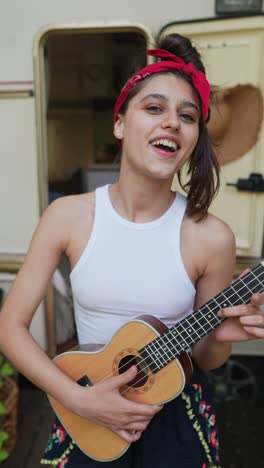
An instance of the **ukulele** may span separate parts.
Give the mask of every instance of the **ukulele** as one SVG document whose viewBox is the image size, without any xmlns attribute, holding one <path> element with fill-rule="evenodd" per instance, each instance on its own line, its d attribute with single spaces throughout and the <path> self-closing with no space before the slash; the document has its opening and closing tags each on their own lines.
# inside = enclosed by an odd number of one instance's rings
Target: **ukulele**
<svg viewBox="0 0 264 468">
<path fill-rule="evenodd" d="M 192 363 L 188 353 L 192 345 L 212 331 L 226 319 L 217 316 L 218 311 L 225 307 L 249 303 L 253 293 L 259 293 L 264 291 L 264 261 L 252 270 L 242 277 L 236 280 L 228 287 L 184 319 L 169 329 L 158 319 L 149 315 L 142 315 L 121 327 L 115 334 L 107 345 L 82 345 L 79 350 L 62 353 L 54 359 L 55 364 L 72 379 L 81 385 L 89 387 L 111 376 L 120 374 L 127 370 L 132 365 L 136 365 L 138 370 L 136 377 L 127 385 L 120 389 L 121 394 L 133 401 L 150 404 L 163 404 L 175 398 L 181 393 L 192 374 Z M 99 461 L 109 461 L 119 458 L 128 448 L 130 444 L 109 429 L 85 418 L 80 417 L 66 408 L 57 400 L 48 395 L 51 404 L 57 416 L 71 437 L 81 450 L 92 459 Z"/>
</svg>

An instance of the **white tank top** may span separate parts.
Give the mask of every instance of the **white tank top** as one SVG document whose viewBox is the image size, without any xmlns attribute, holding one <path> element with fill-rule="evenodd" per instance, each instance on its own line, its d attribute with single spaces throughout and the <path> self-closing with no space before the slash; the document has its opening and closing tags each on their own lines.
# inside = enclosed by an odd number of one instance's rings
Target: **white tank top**
<svg viewBox="0 0 264 468">
<path fill-rule="evenodd" d="M 88 242 L 81 256 L 70 275 L 74 304 L 74 310 L 79 344 L 92 343 L 107 343 L 119 327 L 141 314 L 149 314 L 157 317 L 170 327 L 193 311 L 195 295 L 195 289 L 184 267 L 180 251 L 180 237 L 181 225 L 186 207 L 186 199 L 178 192 L 174 201 L 168 210 L 159 218 L 153 221 L 144 223 L 135 223 L 122 218 L 113 208 L 109 195 L 109 185 L 97 188 L 95 198 L 95 216 L 92 232 Z"/>
</svg>

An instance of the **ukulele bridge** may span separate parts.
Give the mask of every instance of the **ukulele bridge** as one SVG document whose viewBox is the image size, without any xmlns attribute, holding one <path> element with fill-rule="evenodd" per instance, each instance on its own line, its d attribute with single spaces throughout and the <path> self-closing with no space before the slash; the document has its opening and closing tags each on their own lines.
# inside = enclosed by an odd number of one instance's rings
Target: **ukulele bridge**
<svg viewBox="0 0 264 468">
<path fill-rule="evenodd" d="M 93 384 L 87 375 L 83 375 L 82 377 L 77 380 L 77 383 L 82 386 L 85 387 L 93 386 Z"/>
</svg>

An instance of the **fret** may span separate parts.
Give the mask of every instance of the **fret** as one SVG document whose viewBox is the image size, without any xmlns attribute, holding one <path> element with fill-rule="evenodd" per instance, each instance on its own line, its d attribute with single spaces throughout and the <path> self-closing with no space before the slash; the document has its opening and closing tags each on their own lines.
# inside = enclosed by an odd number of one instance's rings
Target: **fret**
<svg viewBox="0 0 264 468">
<path fill-rule="evenodd" d="M 201 318 L 198 319 L 200 324 L 202 324 L 202 328 L 203 332 L 201 336 L 204 336 L 209 333 L 213 329 L 212 325 L 212 321 L 208 321 L 206 315 L 207 314 L 201 315 Z M 194 313 L 194 317 L 196 317 L 196 313 Z"/>
<path fill-rule="evenodd" d="M 226 307 L 227 307 L 232 304 L 231 303 L 227 298 L 224 293 L 221 293 L 215 297 L 215 300 L 220 309 Z"/>
<path fill-rule="evenodd" d="M 254 271 L 252 271 L 253 274 L 255 278 L 261 287 L 263 288 L 263 286 L 259 279 L 259 277 L 255 276 Z M 264 272 L 263 275 L 262 282 L 264 277 Z M 260 291 L 261 290 L 257 291 L 260 292 Z"/>
<path fill-rule="evenodd" d="M 215 318 L 214 315 L 210 314 L 210 317 L 208 321 L 208 314 L 205 313 L 201 314 L 201 318 L 198 318 L 198 314 L 196 313 L 192 314 L 190 317 L 191 320 L 195 320 L 198 323 L 199 327 L 200 336 L 202 336 L 209 331 L 211 331 L 212 327 L 212 321 L 216 319 Z M 211 317 L 211 321 L 210 319 Z"/>
<path fill-rule="evenodd" d="M 230 286 L 226 291 L 225 289 L 225 296 L 226 296 L 228 300 L 230 300 L 231 305 L 233 305 L 238 301 L 240 300 L 240 296 L 236 293 L 233 287 L 234 286 Z"/>
<path fill-rule="evenodd" d="M 216 295 L 216 297 L 212 299 L 212 302 L 216 304 L 216 307 L 219 311 L 221 308 L 221 304 L 218 302 L 217 297 Z"/>
<path fill-rule="evenodd" d="M 169 330 L 168 335 L 169 336 L 173 336 L 173 338 L 177 343 L 177 347 L 181 348 L 180 349 L 180 352 L 185 351 L 186 347 L 184 346 L 186 345 L 185 338 L 183 337 L 178 329 L 178 324 L 177 324 Z M 178 341 L 178 334 L 180 339 L 181 337 L 181 341 Z M 186 336 L 188 337 L 188 335 L 186 332 Z M 176 347 L 175 349 L 177 349 Z M 188 348 L 188 345 L 187 346 Z"/>
<path fill-rule="evenodd" d="M 205 330 L 203 326 L 202 327 L 199 321 L 196 317 L 194 313 L 191 317 L 192 320 L 196 322 L 195 327 L 197 323 L 199 327 L 202 331 L 202 335 L 201 335 L 202 337 L 205 332 Z"/>
<path fill-rule="evenodd" d="M 209 327 L 210 325 L 209 332 L 213 330 L 220 322 L 220 318 L 216 315 L 214 315 L 210 314 L 210 317 L 208 321 Z M 217 312 L 219 309 L 220 308 L 217 308 Z"/>
<path fill-rule="evenodd" d="M 198 319 L 199 322 L 202 327 L 203 333 L 202 331 L 201 337 L 205 336 L 207 334 L 214 329 L 217 325 L 221 323 L 221 318 L 211 312 L 211 307 L 210 309 L 206 303 L 202 308 L 194 312 L 193 317 Z M 218 303 L 215 309 L 218 311 L 220 307 L 219 307 Z M 212 306 L 213 303 L 211 299 L 211 301 L 210 300 Z"/>
<path fill-rule="evenodd" d="M 248 303 L 250 300 L 253 293 L 252 291 L 248 290 L 243 294 L 243 295 L 240 300 L 239 303 L 240 304 L 244 303 Z M 235 305 L 237 305 L 236 303 Z"/>
<path fill-rule="evenodd" d="M 212 320 L 214 317 L 213 312 L 212 314 L 212 309 L 211 305 L 212 301 L 211 299 L 208 303 L 203 306 L 202 305 L 202 310 L 205 310 L 205 314 L 203 315 L 207 318 L 206 319 L 210 326 L 211 330 L 215 327 L 213 326 L 212 325 Z M 208 310 L 208 311 L 206 310 L 207 308 Z"/>
<path fill-rule="evenodd" d="M 187 324 L 187 331 L 189 334 L 193 334 L 193 331 L 196 335 L 196 337 L 200 338 L 200 336 L 199 335 L 190 322 L 189 316 L 188 318 L 185 319 L 185 320 Z"/>
<path fill-rule="evenodd" d="M 239 299 L 235 301 L 235 305 L 243 303 L 245 303 L 247 298 L 248 301 L 248 292 L 247 288 L 240 283 L 241 285 L 240 289 L 239 289 L 236 291 L 239 296 Z M 244 299 L 245 297 L 245 301 Z M 252 293 L 251 294 L 252 296 Z"/>
<path fill-rule="evenodd" d="M 244 288 L 243 283 L 241 278 L 239 279 L 238 279 L 231 284 L 232 289 L 238 293 L 242 293 L 240 292 L 243 291 Z"/>
<path fill-rule="evenodd" d="M 181 346 L 175 338 L 175 337 L 172 336 L 172 341 L 170 338 L 171 333 L 168 332 L 164 334 L 158 339 L 162 339 L 162 340 L 169 349 L 170 354 L 171 352 L 172 358 L 175 358 L 175 351 L 177 354 L 179 353 L 184 350 L 183 349 L 182 346 Z"/>
<path fill-rule="evenodd" d="M 219 318 L 216 314 L 211 321 L 212 322 L 210 322 L 213 327 L 213 329 L 218 325 L 221 323 L 220 316 Z M 219 309 L 218 307 L 217 312 Z"/>
<path fill-rule="evenodd" d="M 254 292 L 260 292 L 263 290 L 263 286 L 258 279 L 254 279 L 254 275 L 249 274 L 242 277 L 231 285 L 231 289 L 232 293 L 229 297 L 233 300 L 231 305 L 237 305 L 243 303 L 248 303 L 251 297 Z M 253 281 L 251 278 L 251 275 L 253 277 Z M 233 291 L 237 291 L 234 294 Z M 247 280 L 250 279 L 250 281 Z"/>
<path fill-rule="evenodd" d="M 162 335 L 157 339 L 160 343 L 161 340 L 161 345 L 163 352 L 164 350 L 170 362 L 170 358 L 174 358 L 176 356 L 173 353 L 173 352 L 170 347 L 171 343 L 167 336 L 167 335 L 162 336 Z M 169 343 L 165 341 L 166 337 L 169 342 Z M 171 356 L 168 355 L 169 352 Z"/>
<path fill-rule="evenodd" d="M 243 276 L 240 280 L 241 283 L 246 290 L 252 293 L 252 288 L 253 284 L 252 284 L 254 281 L 254 276 L 252 276 L 252 279 L 251 277 L 249 282 L 246 278 L 244 280 Z M 256 283 L 256 288 L 258 285 L 258 280 Z"/>
<path fill-rule="evenodd" d="M 196 341 L 194 340 L 193 340 L 192 336 L 189 335 L 187 329 L 184 328 L 181 322 L 175 326 L 175 330 L 172 332 L 178 334 L 182 337 L 185 344 L 187 344 L 187 348 L 188 347 Z M 185 324 L 186 322 L 186 318 L 183 323 Z M 189 342 L 187 341 L 188 339 L 189 341 Z"/>
<path fill-rule="evenodd" d="M 182 348 L 179 342 L 177 341 L 176 336 L 173 335 L 172 330 L 171 328 L 170 330 L 162 335 L 163 339 L 167 339 L 167 344 L 171 345 L 172 349 L 177 348 L 175 347 L 179 346 L 181 350 Z"/>
<path fill-rule="evenodd" d="M 166 351 L 163 345 L 162 347 L 162 343 L 159 336 L 155 341 L 154 339 L 155 346 L 156 344 L 157 351 L 160 355 L 162 360 L 164 361 L 165 365 L 169 362 L 170 362 L 170 357 L 168 356 L 167 349 Z"/>
<path fill-rule="evenodd" d="M 259 275 L 258 273 L 258 277 L 262 283 L 263 286 L 264 276 L 264 268 L 263 270 Z M 254 275 L 254 271 L 253 269 L 253 273 Z"/>
<path fill-rule="evenodd" d="M 246 291 L 246 296 L 249 292 L 252 296 L 252 291 L 248 286 L 243 280 L 243 278 L 241 278 L 241 281 L 246 289 L 247 293 Z"/>
<path fill-rule="evenodd" d="M 261 291 L 260 286 L 261 286 L 260 282 L 253 276 L 255 275 L 252 275 L 252 278 L 249 284 L 250 286 L 251 291 L 254 293 L 262 292 Z"/>
<path fill-rule="evenodd" d="M 203 313 L 198 309 L 194 314 L 195 317 L 198 310 L 199 311 L 201 316 L 201 318 L 198 318 L 199 322 L 205 331 L 207 331 L 211 330 L 210 322 L 208 322 L 207 318 L 206 320 L 206 316 L 205 314 L 201 314 Z M 209 328 L 205 329 L 206 325 L 207 327 L 209 324 Z M 197 315 L 198 317 L 198 314 Z"/>
<path fill-rule="evenodd" d="M 207 317 L 211 326 L 211 327 L 215 328 L 216 325 L 219 324 L 219 317 L 217 316 L 217 312 L 221 309 L 221 305 L 216 300 L 216 298 L 213 298 L 210 302 L 208 306 L 211 312 L 208 314 L 207 312 Z M 225 302 L 226 304 L 226 301 Z"/>
<path fill-rule="evenodd" d="M 152 342 L 148 344 L 148 345 L 150 349 L 153 353 L 153 358 L 155 359 L 156 365 L 158 365 L 158 367 L 162 367 L 165 365 L 163 364 L 167 364 L 167 360 L 165 363 L 164 358 L 163 356 L 160 352 L 160 351 L 156 345 L 156 340 L 153 340 Z M 151 349 L 152 347 L 154 350 L 154 351 Z M 157 364 L 159 363 L 159 365 Z M 158 363 L 157 362 L 158 360 Z"/>
<path fill-rule="evenodd" d="M 205 332 L 206 333 L 210 333 L 208 332 L 212 331 L 212 327 L 211 322 L 206 319 L 206 316 L 204 316 L 203 321 L 204 319 L 205 323 L 203 327 L 203 328 Z"/>
<path fill-rule="evenodd" d="M 145 362 L 149 362 L 150 359 L 150 364 L 149 364 L 152 369 L 156 369 L 157 365 L 157 362 L 156 357 L 152 348 L 152 343 L 154 342 L 150 342 L 141 352 L 140 350 L 140 354 L 147 353 L 149 359 Z"/>
<path fill-rule="evenodd" d="M 226 292 L 222 292 L 221 295 L 223 296 L 224 300 L 222 306 L 223 307 L 227 307 L 232 305 L 232 303 L 228 298 L 225 293 Z"/>
</svg>

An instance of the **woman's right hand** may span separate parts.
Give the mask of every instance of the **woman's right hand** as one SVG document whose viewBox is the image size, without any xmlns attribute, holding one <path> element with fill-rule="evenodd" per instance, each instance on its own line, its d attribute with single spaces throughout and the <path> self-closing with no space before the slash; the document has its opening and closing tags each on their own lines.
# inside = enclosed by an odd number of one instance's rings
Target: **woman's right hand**
<svg viewBox="0 0 264 468">
<path fill-rule="evenodd" d="M 75 412 L 80 415 L 110 429 L 125 440 L 130 443 L 137 441 L 150 422 L 154 415 L 158 413 L 162 408 L 162 406 L 144 404 L 131 401 L 122 396 L 119 389 L 134 379 L 137 373 L 137 367 L 133 366 L 122 374 L 110 378 L 88 388 L 82 388 L 77 410 Z"/>
</svg>

